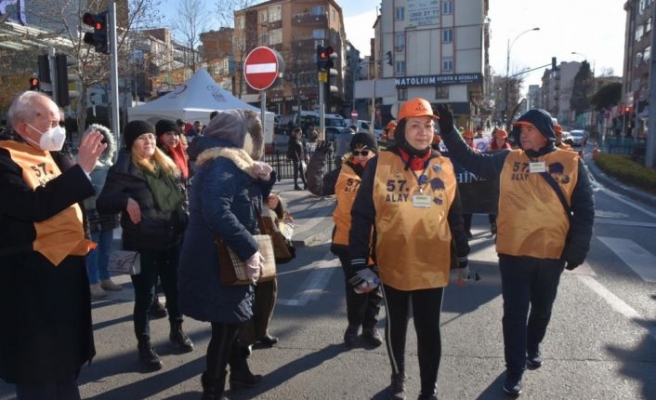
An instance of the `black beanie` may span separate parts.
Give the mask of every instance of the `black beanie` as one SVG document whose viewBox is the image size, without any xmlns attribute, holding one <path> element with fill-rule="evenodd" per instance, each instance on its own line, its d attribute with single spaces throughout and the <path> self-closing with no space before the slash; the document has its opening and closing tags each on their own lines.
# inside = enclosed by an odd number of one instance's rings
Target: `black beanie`
<svg viewBox="0 0 656 400">
<path fill-rule="evenodd" d="M 146 121 L 142 120 L 135 120 L 130 122 L 125 126 L 123 134 L 123 138 L 126 148 L 128 152 L 130 151 L 134 142 L 137 138 L 143 134 L 148 133 L 155 134 L 155 129 L 152 124 Z"/>
<path fill-rule="evenodd" d="M 350 147 L 351 151 L 364 148 L 371 150 L 378 153 L 378 147 L 376 139 L 373 134 L 362 132 L 353 135 L 350 143 Z"/>
<path fill-rule="evenodd" d="M 155 133 L 158 138 L 165 133 L 172 131 L 180 135 L 180 130 L 178 125 L 174 121 L 166 119 L 162 119 L 157 122 L 155 126 Z"/>
</svg>

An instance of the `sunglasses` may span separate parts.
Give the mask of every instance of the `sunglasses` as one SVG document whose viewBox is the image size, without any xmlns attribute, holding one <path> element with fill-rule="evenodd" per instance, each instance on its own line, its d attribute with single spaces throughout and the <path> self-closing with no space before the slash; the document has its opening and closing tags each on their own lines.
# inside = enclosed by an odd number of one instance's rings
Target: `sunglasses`
<svg viewBox="0 0 656 400">
<path fill-rule="evenodd" d="M 351 152 L 355 156 L 365 156 L 365 157 L 369 155 L 370 151 L 369 150 L 365 150 L 357 151 L 359 150 L 355 150 Z"/>
</svg>

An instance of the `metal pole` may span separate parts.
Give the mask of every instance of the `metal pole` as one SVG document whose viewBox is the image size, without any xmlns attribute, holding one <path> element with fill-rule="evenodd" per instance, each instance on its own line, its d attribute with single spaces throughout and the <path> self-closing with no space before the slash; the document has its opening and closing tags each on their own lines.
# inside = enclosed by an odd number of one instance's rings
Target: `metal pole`
<svg viewBox="0 0 656 400">
<path fill-rule="evenodd" d="M 374 76 L 373 81 L 372 93 L 371 104 L 371 123 L 370 128 L 372 132 L 375 126 L 375 109 L 376 89 L 376 79 Z"/>
<path fill-rule="evenodd" d="M 52 99 L 56 102 L 58 91 L 59 89 L 57 84 L 56 73 L 56 65 L 55 60 L 56 52 L 54 48 L 50 48 L 48 52 L 48 59 L 50 79 L 52 90 Z"/>
<path fill-rule="evenodd" d="M 266 122 L 265 118 L 266 114 L 266 91 L 262 90 L 261 92 L 260 90 L 260 101 L 261 115 L 260 115 L 262 127 L 262 131 L 264 132 L 264 136 L 266 137 Z M 262 157 L 264 158 L 264 154 Z"/>
<path fill-rule="evenodd" d="M 109 27 L 108 25 L 110 36 L 110 90 L 111 94 L 110 99 L 112 114 L 111 127 L 117 138 L 117 143 L 120 143 L 119 99 L 118 82 L 117 51 L 116 11 L 116 4 L 113 0 L 109 5 Z"/>
<path fill-rule="evenodd" d="M 324 82 L 319 81 L 319 96 L 320 118 L 320 137 L 322 141 L 326 141 L 325 126 L 325 111 L 324 94 L 325 86 Z"/>
<path fill-rule="evenodd" d="M 656 157 L 656 101 L 649 101 L 648 118 L 648 123 L 647 138 L 645 154 L 645 165 L 651 168 L 655 167 Z M 656 59 L 652 56 L 649 77 L 649 97 L 650 99 L 656 96 Z M 652 28 L 652 43 L 656 43 L 656 30 Z M 656 7 L 654 12 L 656 17 Z"/>
</svg>

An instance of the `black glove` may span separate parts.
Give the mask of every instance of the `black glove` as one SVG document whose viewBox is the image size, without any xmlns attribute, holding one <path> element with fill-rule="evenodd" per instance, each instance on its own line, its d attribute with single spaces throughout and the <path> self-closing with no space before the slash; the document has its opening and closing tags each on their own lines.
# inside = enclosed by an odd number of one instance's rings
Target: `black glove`
<svg viewBox="0 0 656 400">
<path fill-rule="evenodd" d="M 315 152 L 320 152 L 326 154 L 332 151 L 332 142 L 330 141 L 323 141 L 318 144 L 315 150 Z"/>
<path fill-rule="evenodd" d="M 439 117 L 438 123 L 440 130 L 440 134 L 446 134 L 450 133 L 453 129 L 453 116 L 452 112 L 450 108 L 447 104 L 440 104 L 437 108 L 437 112 Z"/>
<path fill-rule="evenodd" d="M 569 262 L 568 261 L 564 269 L 571 271 L 575 269 L 581 265 L 579 264 L 573 263 Z"/>
</svg>

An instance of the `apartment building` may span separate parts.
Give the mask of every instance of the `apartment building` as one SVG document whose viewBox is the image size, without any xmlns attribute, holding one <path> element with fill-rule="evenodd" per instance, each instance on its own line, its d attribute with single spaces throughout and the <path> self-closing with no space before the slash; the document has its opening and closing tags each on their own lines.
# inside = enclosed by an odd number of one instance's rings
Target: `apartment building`
<svg viewBox="0 0 656 400">
<path fill-rule="evenodd" d="M 259 46 L 267 46 L 278 51 L 284 60 L 285 68 L 283 77 L 267 91 L 267 109 L 280 114 L 286 114 L 298 109 L 313 110 L 318 106 L 318 81 L 316 59 L 316 49 L 318 45 L 331 45 L 337 56 L 334 62 L 337 75 L 332 77 L 330 84 L 337 91 L 330 93 L 326 112 L 341 112 L 344 100 L 345 34 L 341 7 L 333 0 L 272 0 L 241 10 L 235 11 L 234 35 L 233 48 L 235 60 L 235 93 L 245 101 L 255 104 L 259 103 L 259 92 L 252 90 L 243 79 L 243 61 L 251 50 Z"/>
<path fill-rule="evenodd" d="M 377 80 L 370 85 L 361 84 L 355 96 L 376 97 L 376 118 L 379 125 L 383 125 L 394 116 L 399 104 L 414 97 L 422 97 L 435 106 L 439 103 L 449 103 L 459 120 L 458 124 L 462 126 L 478 125 L 484 122 L 476 118 L 481 114 L 485 101 L 485 80 L 489 73 L 489 37 L 488 0 L 441 0 L 437 8 L 433 2 L 410 0 L 403 2 L 392 0 L 382 0 L 380 16 L 375 25 L 376 37 L 373 44 L 371 64 Z"/>
<path fill-rule="evenodd" d="M 624 64 L 621 104 L 632 108 L 633 119 L 639 114 L 644 116 L 648 113 L 649 87 L 653 47 L 654 49 L 654 37 L 656 33 L 653 29 L 654 22 L 655 0 L 627 0 L 624 5 L 626 16 Z"/>
</svg>

